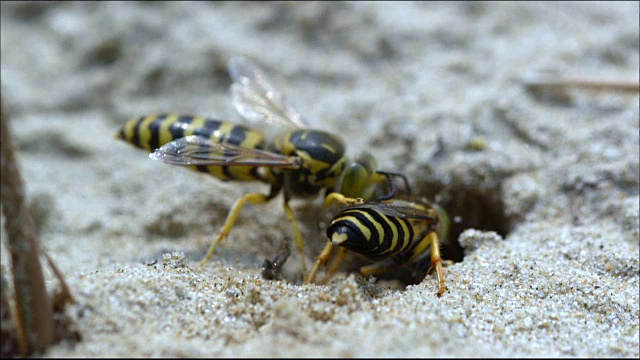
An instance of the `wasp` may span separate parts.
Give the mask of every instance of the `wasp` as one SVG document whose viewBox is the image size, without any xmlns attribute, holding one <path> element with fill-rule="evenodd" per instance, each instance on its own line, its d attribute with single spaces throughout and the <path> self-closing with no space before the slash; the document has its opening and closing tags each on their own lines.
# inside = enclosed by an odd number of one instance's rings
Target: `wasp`
<svg viewBox="0 0 640 360">
<path fill-rule="evenodd" d="M 138 117 L 129 121 L 117 132 L 116 137 L 150 152 L 150 158 L 170 164 L 187 167 L 193 170 L 207 173 L 223 181 L 258 181 L 271 185 L 269 193 L 248 193 L 241 197 L 233 204 L 221 229 L 200 263 L 201 267 L 210 259 L 216 248 L 232 229 L 241 210 L 247 203 L 256 204 L 267 203 L 281 192 L 284 192 L 284 211 L 293 229 L 296 244 L 302 256 L 303 271 L 307 273 L 303 254 L 304 244 L 294 213 L 289 204 L 291 198 L 309 198 L 323 191 L 327 195 L 335 192 L 350 197 L 385 199 L 391 198 L 396 194 L 391 176 L 400 176 L 408 186 L 407 178 L 399 173 L 377 170 L 375 159 L 367 152 L 351 162 L 346 158 L 344 141 L 337 135 L 325 131 L 309 129 L 301 115 L 289 104 L 284 95 L 267 72 L 246 58 L 234 56 L 229 63 L 229 71 L 232 81 L 230 92 L 235 110 L 246 120 L 255 123 L 284 126 L 288 130 L 267 142 L 262 132 L 232 122 L 196 116 L 175 114 L 163 114 Z M 288 255 L 277 257 L 274 265 L 277 269 L 286 261 Z"/>
<path fill-rule="evenodd" d="M 406 200 L 397 198 L 380 201 L 366 201 L 359 199 L 348 198 L 336 193 L 329 196 L 325 201 L 325 205 L 335 202 L 345 205 L 331 221 L 326 230 L 329 241 L 319 256 L 306 282 L 311 282 L 320 265 L 326 265 L 331 258 L 334 247 L 340 247 L 325 278 L 325 282 L 333 275 L 349 250 L 375 261 L 373 264 L 362 267 L 359 271 L 365 276 L 384 273 L 398 266 L 421 263 L 430 255 L 430 267 L 427 273 L 435 269 L 438 280 L 438 296 L 442 296 L 446 290 L 440 248 L 440 239 L 447 239 L 450 225 L 447 213 L 439 205 L 423 200 Z"/>
</svg>

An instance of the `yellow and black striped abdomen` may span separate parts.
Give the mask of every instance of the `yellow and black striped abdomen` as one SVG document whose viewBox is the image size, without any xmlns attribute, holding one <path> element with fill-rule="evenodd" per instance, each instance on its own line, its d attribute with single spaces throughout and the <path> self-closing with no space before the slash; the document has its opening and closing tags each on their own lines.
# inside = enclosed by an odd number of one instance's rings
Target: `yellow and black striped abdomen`
<svg viewBox="0 0 640 360">
<path fill-rule="evenodd" d="M 420 223 L 400 217 L 389 216 L 373 208 L 362 207 L 362 208 L 347 209 L 334 218 L 327 229 L 327 235 L 333 244 L 373 258 L 394 256 L 408 249 L 416 235 L 422 231 Z"/>
<path fill-rule="evenodd" d="M 210 139 L 215 142 L 232 144 L 247 148 L 264 149 L 264 138 L 261 133 L 243 126 L 223 121 L 197 116 L 173 114 L 161 114 L 135 118 L 127 122 L 115 136 L 137 147 L 151 152 L 160 147 L 176 139 L 191 135 L 199 135 Z M 254 180 L 265 181 L 259 173 L 257 168 L 252 166 L 212 166 L 198 165 L 189 167 L 197 171 L 208 173 L 224 181 L 229 180 L 249 181 Z"/>
</svg>

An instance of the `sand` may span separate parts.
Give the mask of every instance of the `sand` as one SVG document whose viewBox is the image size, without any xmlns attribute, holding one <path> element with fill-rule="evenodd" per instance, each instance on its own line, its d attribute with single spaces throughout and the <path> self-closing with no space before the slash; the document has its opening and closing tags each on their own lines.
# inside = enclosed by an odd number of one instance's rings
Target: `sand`
<svg viewBox="0 0 640 360">
<path fill-rule="evenodd" d="M 325 357 L 639 357 L 639 346 L 639 112 L 638 93 L 577 89 L 534 91 L 521 80 L 537 72 L 638 80 L 639 60 L 638 3 L 404 3 L 1 3 L 2 97 L 11 117 L 20 165 L 42 242 L 63 272 L 78 303 L 66 311 L 82 341 L 67 340 L 50 348 L 45 357 Z M 446 250 L 456 262 L 444 269 L 448 292 L 438 299 L 436 278 L 432 274 L 415 284 L 361 277 L 352 271 L 362 261 L 352 258 L 328 285 L 302 285 L 301 255 L 294 249 L 278 280 L 263 280 L 260 267 L 292 241 L 292 231 L 282 210 L 281 196 L 266 205 L 246 206 L 230 235 L 203 269 L 197 267 L 234 201 L 244 193 L 269 191 L 265 184 L 227 182 L 150 160 L 144 152 L 114 138 L 114 133 L 130 118 L 150 113 L 171 112 L 211 116 L 241 123 L 230 102 L 227 60 L 241 54 L 280 76 L 283 90 L 311 127 L 338 133 L 346 140 L 350 157 L 371 151 L 381 168 L 405 172 L 415 193 L 439 201 L 456 222 Z M 322 210 L 322 198 L 292 201 L 304 237 L 306 263 L 311 264 L 326 242 L 324 230 L 334 210 Z M 2 230 L 2 267 L 10 268 Z M 50 272 L 46 273 L 51 292 L 58 286 Z"/>
</svg>

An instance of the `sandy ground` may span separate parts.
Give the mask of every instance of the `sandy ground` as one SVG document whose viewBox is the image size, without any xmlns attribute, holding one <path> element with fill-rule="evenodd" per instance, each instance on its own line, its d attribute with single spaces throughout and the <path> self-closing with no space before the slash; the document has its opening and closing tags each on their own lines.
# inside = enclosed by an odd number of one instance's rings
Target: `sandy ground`
<svg viewBox="0 0 640 360">
<path fill-rule="evenodd" d="M 520 80 L 532 71 L 639 79 L 639 3 L 226 3 L 1 3 L 2 97 L 10 113 L 21 167 L 43 244 L 61 268 L 78 302 L 67 311 L 82 339 L 81 343 L 61 342 L 45 355 L 55 357 L 110 356 L 187 356 L 506 357 L 639 357 L 639 107 L 637 94 L 577 89 L 550 92 L 530 90 Z M 130 117 L 168 111 L 241 121 L 231 105 L 226 61 L 233 55 L 245 55 L 280 76 L 289 99 L 307 118 L 310 126 L 341 134 L 351 156 L 370 150 L 382 168 L 406 172 L 415 192 L 438 200 L 456 221 L 446 253 L 457 262 L 445 269 L 448 292 L 438 299 L 434 275 L 413 286 L 394 280 L 366 279 L 349 272 L 358 260 L 351 260 L 329 285 L 301 285 L 301 256 L 294 250 L 278 281 L 262 280 L 259 270 L 265 258 L 273 258 L 293 237 L 279 198 L 264 206 L 246 206 L 234 230 L 203 270 L 197 266 L 235 199 L 247 192 L 267 191 L 267 185 L 231 183 L 149 160 L 145 153 L 112 137 Z M 306 263 L 311 263 L 325 243 L 324 229 L 331 216 L 318 199 L 292 202 L 306 242 Z M 3 233 L 2 265 L 8 269 Z M 48 272 L 52 290 L 58 284 Z"/>
</svg>

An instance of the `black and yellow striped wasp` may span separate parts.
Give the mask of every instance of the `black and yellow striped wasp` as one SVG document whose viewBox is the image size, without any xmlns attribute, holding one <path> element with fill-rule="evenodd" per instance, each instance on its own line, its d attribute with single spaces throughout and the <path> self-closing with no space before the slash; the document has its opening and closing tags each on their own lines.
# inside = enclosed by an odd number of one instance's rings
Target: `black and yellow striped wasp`
<svg viewBox="0 0 640 360">
<path fill-rule="evenodd" d="M 325 199 L 325 206 L 336 202 L 344 206 L 328 225 L 327 232 L 329 242 L 319 256 L 306 282 L 312 282 L 320 265 L 326 265 L 332 257 L 334 247 L 340 247 L 325 278 L 325 282 L 332 277 L 349 250 L 375 261 L 374 263 L 360 268 L 361 274 L 367 276 L 386 272 L 398 266 L 410 265 L 424 262 L 429 254 L 431 263 L 428 272 L 435 268 L 438 280 L 438 296 L 442 296 L 446 290 L 442 265 L 443 261 L 440 254 L 440 240 L 447 240 L 450 224 L 448 216 L 441 206 L 424 200 L 406 200 L 397 198 L 380 201 L 367 201 L 345 197 L 334 192 Z"/>
<path fill-rule="evenodd" d="M 269 194 L 249 193 L 238 199 L 231 208 L 225 222 L 200 265 L 205 265 L 221 242 L 229 233 L 245 203 L 260 204 L 268 202 L 283 190 L 284 196 L 284 211 L 293 228 L 296 246 L 303 255 L 304 243 L 289 201 L 293 196 L 303 198 L 316 195 L 322 190 L 327 194 L 335 192 L 351 197 L 370 199 L 392 198 L 395 192 L 391 176 L 401 176 L 407 184 L 406 178 L 402 174 L 377 170 L 374 158 L 366 152 L 353 162 L 346 159 L 344 142 L 340 137 L 325 131 L 308 129 L 303 118 L 287 101 L 267 72 L 245 58 L 233 57 L 228 65 L 232 83 L 230 90 L 234 107 L 241 117 L 249 121 L 284 126 L 289 129 L 268 143 L 262 132 L 230 122 L 196 116 L 173 114 L 152 115 L 135 118 L 126 123 L 116 135 L 120 139 L 151 152 L 150 158 L 174 165 L 187 166 L 193 170 L 208 173 L 223 181 L 259 181 L 272 185 Z M 288 255 L 280 258 L 274 266 L 278 268 L 286 259 Z M 306 274 L 306 265 L 302 256 L 303 270 Z"/>
</svg>

